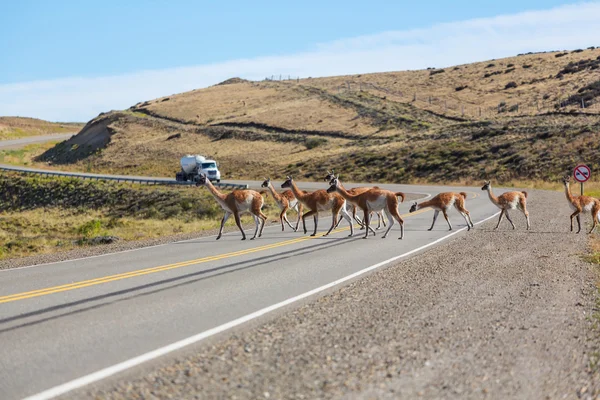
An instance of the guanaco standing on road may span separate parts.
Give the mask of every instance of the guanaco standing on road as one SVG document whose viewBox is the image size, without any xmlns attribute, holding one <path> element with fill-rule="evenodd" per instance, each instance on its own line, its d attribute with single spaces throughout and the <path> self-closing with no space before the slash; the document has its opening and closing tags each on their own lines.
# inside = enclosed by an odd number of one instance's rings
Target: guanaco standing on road
<svg viewBox="0 0 600 400">
<path fill-rule="evenodd" d="M 353 218 L 361 227 L 360 229 L 365 229 L 364 224 L 362 220 L 358 217 L 356 212 L 357 206 L 350 202 L 346 202 L 346 211 L 351 214 Z M 359 187 L 353 188 L 347 190 L 349 194 L 355 195 L 363 193 L 369 190 L 374 187 Z M 383 217 L 382 212 L 377 212 L 378 222 L 377 230 L 381 229 L 381 223 L 385 228 L 386 224 L 385 220 Z M 329 182 L 335 178 L 334 170 L 330 170 L 332 171 L 327 171 L 328 173 L 324 180 L 324 181 Z M 336 225 L 336 229 L 340 223 L 343 218 L 341 215 Z M 374 188 L 378 188 L 376 185 Z"/>
<path fill-rule="evenodd" d="M 261 186 L 264 188 L 268 188 L 270 192 L 281 211 L 279 217 L 282 229 L 284 232 L 284 220 L 288 225 L 295 232 L 297 231 L 302 214 L 303 208 L 301 204 L 296 198 L 291 190 L 286 190 L 279 194 L 275 189 L 270 178 L 265 178 L 265 179 Z M 287 218 L 287 211 L 290 209 L 294 209 L 298 215 L 295 228 L 293 227 Z"/>
<path fill-rule="evenodd" d="M 221 238 L 224 225 L 230 216 L 233 215 L 236 223 L 242 234 L 242 240 L 246 240 L 246 235 L 241 225 L 240 214 L 248 212 L 253 216 L 256 226 L 254 236 L 250 239 L 253 240 L 257 237 L 261 237 L 267 217 L 261 210 L 264 200 L 260 193 L 253 190 L 235 190 L 228 194 L 221 193 L 210 181 L 205 174 L 201 174 L 196 182 L 196 186 L 204 185 L 209 191 L 225 212 L 221 222 L 219 233 L 216 240 Z M 262 220 L 259 234 L 259 220 Z"/>
<path fill-rule="evenodd" d="M 314 222 L 314 233 L 310 236 L 315 236 L 317 231 L 318 219 L 318 215 L 320 211 L 332 210 L 332 224 L 329 230 L 324 236 L 327 236 L 335 227 L 339 213 L 341 212 L 343 217 L 349 222 L 351 231 L 349 236 L 353 236 L 354 230 L 352 220 L 345 207 L 346 202 L 344 198 L 338 194 L 333 193 L 329 193 L 325 190 L 319 190 L 312 192 L 307 192 L 299 189 L 293 180 L 293 177 L 287 176 L 285 182 L 280 186 L 283 188 L 290 188 L 297 199 L 309 209 L 302 217 L 304 233 L 307 234 L 306 223 L 306 217 L 313 216 Z"/>
<path fill-rule="evenodd" d="M 526 208 L 526 201 L 528 194 L 524 191 L 513 191 L 504 193 L 497 197 L 493 194 L 491 183 L 490 181 L 485 181 L 481 190 L 487 190 L 490 201 L 502 210 L 497 224 L 494 229 L 498 228 L 505 214 L 513 229 L 516 228 L 509 215 L 509 210 L 518 209 L 525 215 L 527 223 L 527 230 L 530 230 L 530 223 L 529 214 Z"/>
<path fill-rule="evenodd" d="M 404 222 L 398 212 L 398 197 L 401 197 L 401 202 L 404 201 L 405 195 L 401 192 L 394 192 L 377 188 L 373 188 L 367 191 L 357 195 L 353 195 L 344 189 L 338 178 L 333 178 L 330 183 L 330 187 L 326 191 L 330 193 L 335 192 L 340 194 L 343 198 L 357 205 L 363 212 L 363 219 L 365 223 L 365 235 L 362 239 L 367 239 L 369 234 L 369 230 L 376 234 L 374 230 L 369 226 L 370 214 L 372 212 L 384 211 L 388 217 L 389 225 L 385 233 L 382 238 L 386 238 L 388 234 L 395 222 L 394 219 L 399 222 L 401 229 L 401 235 L 399 239 L 403 239 L 404 233 Z"/>
<path fill-rule="evenodd" d="M 449 230 L 453 229 L 448 217 L 447 213 L 450 208 L 454 206 L 459 213 L 464 217 L 469 231 L 474 225 L 471 219 L 469 211 L 465 207 L 465 202 L 467 195 L 465 192 L 456 193 L 454 192 L 444 192 L 437 195 L 431 199 L 420 203 L 414 202 L 409 211 L 411 213 L 423 208 L 429 207 L 434 209 L 433 221 L 431 226 L 428 231 L 432 230 L 440 211 L 442 212 L 444 217 L 448 224 Z"/>
<path fill-rule="evenodd" d="M 593 224 L 590 234 L 594 231 L 599 221 L 600 204 L 600 200 L 589 196 L 580 196 L 572 195 L 570 188 L 570 176 L 563 177 L 563 182 L 567 199 L 571 208 L 574 212 L 570 215 L 571 227 L 570 231 L 573 231 L 573 218 L 576 217 L 578 225 L 578 229 L 577 233 L 580 233 L 581 229 L 580 214 L 591 213 Z"/>
</svg>

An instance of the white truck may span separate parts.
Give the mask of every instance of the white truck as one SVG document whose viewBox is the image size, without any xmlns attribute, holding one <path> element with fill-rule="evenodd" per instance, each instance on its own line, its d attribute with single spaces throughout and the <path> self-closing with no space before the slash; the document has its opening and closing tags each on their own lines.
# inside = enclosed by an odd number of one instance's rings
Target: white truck
<svg viewBox="0 0 600 400">
<path fill-rule="evenodd" d="M 186 155 L 180 159 L 181 171 L 176 173 L 176 181 L 183 181 L 181 182 L 190 181 L 195 182 L 200 174 L 205 174 L 210 181 L 220 182 L 221 178 L 218 168 L 218 163 L 214 160 L 207 159 L 200 155 Z"/>
</svg>

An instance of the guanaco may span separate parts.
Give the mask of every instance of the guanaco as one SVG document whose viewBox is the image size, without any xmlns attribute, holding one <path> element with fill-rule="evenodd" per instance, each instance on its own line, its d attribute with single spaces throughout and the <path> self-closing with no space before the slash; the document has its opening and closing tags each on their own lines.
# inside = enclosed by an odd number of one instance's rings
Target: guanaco
<svg viewBox="0 0 600 400">
<path fill-rule="evenodd" d="M 398 212 L 398 197 L 401 197 L 401 203 L 406 198 L 403 192 L 394 192 L 377 188 L 373 188 L 367 191 L 357 195 L 353 195 L 344 189 L 338 178 L 333 178 L 330 183 L 330 187 L 326 191 L 330 193 L 337 192 L 345 199 L 357 205 L 363 212 L 363 219 L 365 223 L 365 235 L 362 239 L 367 239 L 370 231 L 375 235 L 375 231 L 369 226 L 370 212 L 377 212 L 383 210 L 386 214 L 389 221 L 389 225 L 382 238 L 386 238 L 388 234 L 395 222 L 394 219 L 399 222 L 401 229 L 401 235 L 399 239 L 403 239 L 404 233 L 404 222 Z"/>
<path fill-rule="evenodd" d="M 464 217 L 469 231 L 474 225 L 471 219 L 469 211 L 465 207 L 465 202 L 467 195 L 465 192 L 456 193 L 454 192 L 444 192 L 437 195 L 431 199 L 420 203 L 414 202 L 409 211 L 411 213 L 423 208 L 429 207 L 434 209 L 433 221 L 431 226 L 428 231 L 432 230 L 440 211 L 442 212 L 444 217 L 448 224 L 449 230 L 453 229 L 448 217 L 447 212 L 453 205 L 459 213 Z"/>
<path fill-rule="evenodd" d="M 497 197 L 493 194 L 491 183 L 490 181 L 485 181 L 481 190 L 487 190 L 490 201 L 499 208 L 502 210 L 497 224 L 494 229 L 498 228 L 505 214 L 513 229 L 516 228 L 509 215 L 509 210 L 518 209 L 525 215 L 527 223 L 527 230 L 530 230 L 530 223 L 529 214 L 526 208 L 526 200 L 528 196 L 527 192 L 523 191 L 513 191 L 504 193 Z"/>
<path fill-rule="evenodd" d="M 224 225 L 230 216 L 233 215 L 236 223 L 242 234 L 242 240 L 246 240 L 246 235 L 241 225 L 240 214 L 248 212 L 253 216 L 256 226 L 254 236 L 250 239 L 253 240 L 257 237 L 261 237 L 267 217 L 261 211 L 264 201 L 260 193 L 253 190 L 235 190 L 228 194 L 221 193 L 207 178 L 205 174 L 201 174 L 196 182 L 196 186 L 204 185 L 214 197 L 224 211 L 224 215 L 221 221 L 220 229 L 216 241 L 221 238 Z M 259 232 L 259 220 L 262 220 L 262 224 Z"/>
<path fill-rule="evenodd" d="M 358 217 L 357 212 L 357 206 L 350 202 L 346 202 L 346 211 L 352 215 L 352 218 L 362 227 L 359 229 L 365 229 L 364 224 L 362 220 Z M 360 194 L 369 190 L 374 187 L 359 187 L 353 188 L 347 190 L 350 194 L 355 195 Z M 383 217 L 382 212 L 377 212 L 378 222 L 377 230 L 381 229 L 381 225 L 386 226 L 385 220 Z M 329 173 L 325 176 L 324 181 L 329 182 L 335 178 L 334 170 L 326 171 Z M 336 225 L 336 229 L 341 222 L 344 216 L 340 216 L 340 217 Z M 374 188 L 378 188 L 376 185 Z"/>
<path fill-rule="evenodd" d="M 275 189 L 270 178 L 266 178 L 260 187 L 268 188 L 270 192 L 281 211 L 279 218 L 283 232 L 285 230 L 284 221 L 286 222 L 288 226 L 296 232 L 297 231 L 302 214 L 303 208 L 302 204 L 296 198 L 291 190 L 286 190 L 279 194 Z M 287 217 L 287 211 L 290 209 L 294 209 L 298 215 L 295 228 L 292 226 Z"/>
<path fill-rule="evenodd" d="M 590 234 L 594 231 L 599 221 L 600 204 L 600 200 L 589 196 L 578 196 L 572 195 L 570 188 L 570 176 L 563 177 L 563 182 L 567 199 L 571 208 L 574 212 L 570 215 L 571 225 L 571 231 L 573 231 L 573 218 L 576 217 L 578 225 L 578 229 L 577 233 L 580 233 L 581 229 L 580 214 L 591 213 L 593 224 Z"/>
<path fill-rule="evenodd" d="M 319 190 L 312 192 L 307 192 L 298 188 L 291 176 L 287 176 L 285 182 L 280 186 L 283 188 L 290 188 L 295 196 L 309 211 L 303 214 L 302 218 L 304 233 L 307 234 L 306 223 L 306 218 L 312 216 L 314 220 L 314 233 L 310 236 L 315 236 L 317 231 L 318 219 L 318 215 L 320 211 L 332 210 L 332 224 L 329 230 L 324 236 L 327 236 L 335 227 L 338 215 L 341 211 L 343 217 L 350 223 L 350 236 L 353 236 L 354 230 L 352 220 L 345 207 L 346 202 L 344 198 L 338 194 L 334 193 L 329 193 L 325 190 Z"/>
</svg>

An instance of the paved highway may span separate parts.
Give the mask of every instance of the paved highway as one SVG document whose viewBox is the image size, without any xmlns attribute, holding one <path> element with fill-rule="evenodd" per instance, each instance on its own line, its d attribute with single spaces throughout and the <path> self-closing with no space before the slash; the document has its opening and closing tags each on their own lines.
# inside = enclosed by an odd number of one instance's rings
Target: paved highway
<svg viewBox="0 0 600 400">
<path fill-rule="evenodd" d="M 359 230 L 351 239 L 345 222 L 329 237 L 312 237 L 288 230 L 281 232 L 278 225 L 266 228 L 262 238 L 252 241 L 241 241 L 239 231 L 224 235 L 220 241 L 207 237 L 148 248 L 71 261 L 0 271 L 0 392 L 0 399 L 16 399 L 31 396 L 36 399 L 50 398 L 126 370 L 308 297 L 316 296 L 323 291 L 406 256 L 412 256 L 450 235 L 443 218 L 439 218 L 434 231 L 428 231 L 433 213 L 427 209 L 408 215 L 409 201 L 399 206 L 406 225 L 405 239 L 400 242 L 398 224 L 383 241 L 381 235 L 364 241 Z M 413 193 L 412 198 L 423 197 L 449 190 L 469 192 L 467 206 L 475 223 L 495 215 L 498 211 L 478 188 L 459 188 L 395 185 L 378 185 L 392 190 Z M 454 234 L 464 234 L 464 221 L 458 213 L 451 212 Z M 300 183 L 303 188 L 326 188 L 325 183 Z M 329 228 L 329 218 L 321 218 L 319 231 L 323 233 Z M 252 187 L 258 187 L 258 181 L 242 181 Z"/>
<path fill-rule="evenodd" d="M 66 134 L 55 134 L 36 136 L 26 137 L 18 139 L 6 140 L 0 141 L 0 148 L 5 149 L 14 149 L 21 148 L 27 145 L 32 144 L 43 143 L 51 141 L 63 141 L 68 139 L 75 134 L 71 133 L 68 133 Z"/>
<path fill-rule="evenodd" d="M 266 228 L 263 237 L 253 241 L 241 241 L 239 232 L 227 234 L 219 241 L 209 237 L 91 258 L 9 270 L 0 272 L 0 378 L 0 399 L 15 399 L 42 393 L 37 398 L 50 398 L 65 391 L 105 377 L 204 338 L 279 307 L 287 300 L 294 301 L 308 294 L 316 295 L 327 285 L 359 275 L 368 267 L 386 262 L 444 238 L 449 234 L 444 220 L 440 218 L 434 230 L 427 232 L 433 213 L 425 209 L 407 216 L 408 202 L 401 205 L 400 210 L 406 222 L 405 239 L 401 241 L 397 224 L 385 241 L 378 237 L 362 240 L 360 230 L 348 239 L 348 226 L 342 223 L 339 230 L 328 237 L 312 237 L 289 231 L 281 232 L 278 227 Z M 467 205 L 475 223 L 496 214 L 497 210 L 478 188 L 452 188 L 469 192 Z M 395 190 L 417 193 L 436 193 L 450 188 L 397 185 L 379 185 Z M 451 218 L 456 231 L 466 226 L 461 216 L 453 212 Z M 320 232 L 325 232 L 327 219 L 321 218 Z"/>
</svg>

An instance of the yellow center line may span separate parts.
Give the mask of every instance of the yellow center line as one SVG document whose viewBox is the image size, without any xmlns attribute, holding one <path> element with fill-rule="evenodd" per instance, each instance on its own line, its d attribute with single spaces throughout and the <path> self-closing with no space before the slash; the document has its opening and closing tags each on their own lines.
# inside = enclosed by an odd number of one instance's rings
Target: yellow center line
<svg viewBox="0 0 600 400">
<path fill-rule="evenodd" d="M 230 258 L 267 250 L 298 243 L 316 238 L 323 237 L 326 233 L 322 233 L 315 236 L 303 237 L 243 250 L 217 255 L 176 263 L 153 267 L 87 280 L 24 292 L 4 296 L 0 296 L 0 304 L 68 291 L 125 279 L 156 273 L 198 264 Z M 432 210 L 429 208 L 425 208 L 409 214 L 400 215 L 405 218 Z M 347 231 L 350 227 L 333 230 L 331 234 Z M 469 191 L 477 197 L 478 195 Z"/>
</svg>

